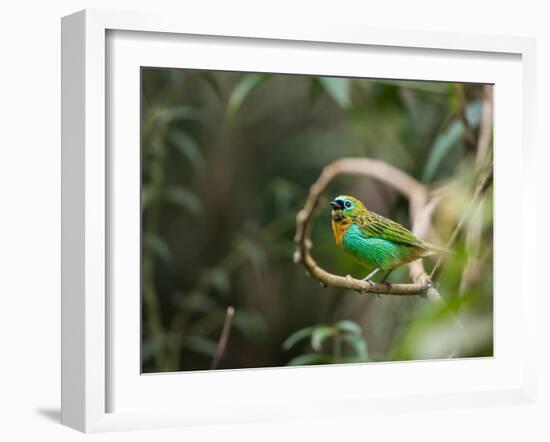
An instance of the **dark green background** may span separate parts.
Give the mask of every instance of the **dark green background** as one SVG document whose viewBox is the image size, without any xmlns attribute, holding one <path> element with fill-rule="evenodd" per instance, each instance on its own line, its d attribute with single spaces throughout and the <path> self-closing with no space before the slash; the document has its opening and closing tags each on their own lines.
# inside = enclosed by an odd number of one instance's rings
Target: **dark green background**
<svg viewBox="0 0 550 442">
<path fill-rule="evenodd" d="M 303 206 L 309 188 L 326 164 L 341 157 L 368 157 L 384 160 L 427 184 L 453 183 L 452 191 L 435 213 L 432 243 L 445 244 L 472 195 L 483 85 L 332 78 L 306 76 L 142 68 L 142 181 L 143 251 L 142 260 L 143 318 L 142 355 L 144 372 L 209 369 L 229 304 L 236 309 L 229 340 L 219 368 L 267 367 L 290 364 L 362 361 L 379 361 L 492 355 L 492 203 L 491 190 L 484 202 L 480 257 L 475 284 L 459 297 L 460 282 L 467 258 L 475 251 L 468 250 L 462 234 L 437 283 L 447 305 L 435 305 L 422 298 L 364 295 L 333 288 L 323 288 L 292 261 L 296 213 Z M 325 200 L 341 193 L 356 195 L 372 210 L 410 227 L 407 201 L 389 187 L 367 178 L 341 178 L 332 183 Z M 331 272 L 364 277 L 366 273 L 333 243 L 328 209 L 318 217 L 312 233 L 314 257 Z M 307 326 L 300 341 L 283 347 L 285 339 Z M 408 282 L 406 267 L 392 273 L 391 281 Z M 464 326 L 456 326 L 457 314 Z"/>
</svg>

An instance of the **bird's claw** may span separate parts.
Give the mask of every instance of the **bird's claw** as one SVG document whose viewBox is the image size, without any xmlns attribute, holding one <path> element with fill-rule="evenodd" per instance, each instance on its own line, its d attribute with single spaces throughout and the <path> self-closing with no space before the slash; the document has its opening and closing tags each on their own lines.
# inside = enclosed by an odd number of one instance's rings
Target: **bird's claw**
<svg viewBox="0 0 550 442">
<path fill-rule="evenodd" d="M 366 282 L 372 287 L 373 287 L 377 284 L 371 280 L 367 278 L 363 278 L 365 279 L 362 279 L 362 281 Z"/>
</svg>

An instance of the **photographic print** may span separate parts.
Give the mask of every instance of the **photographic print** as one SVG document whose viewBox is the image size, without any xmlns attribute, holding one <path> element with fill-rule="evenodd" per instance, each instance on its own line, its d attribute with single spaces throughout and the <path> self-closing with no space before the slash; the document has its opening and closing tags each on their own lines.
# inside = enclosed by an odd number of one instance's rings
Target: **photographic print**
<svg viewBox="0 0 550 442">
<path fill-rule="evenodd" d="M 141 207 L 142 373 L 357 363 L 391 362 L 493 356 L 493 86 L 481 84 L 216 71 L 143 67 L 141 73 Z"/>
</svg>

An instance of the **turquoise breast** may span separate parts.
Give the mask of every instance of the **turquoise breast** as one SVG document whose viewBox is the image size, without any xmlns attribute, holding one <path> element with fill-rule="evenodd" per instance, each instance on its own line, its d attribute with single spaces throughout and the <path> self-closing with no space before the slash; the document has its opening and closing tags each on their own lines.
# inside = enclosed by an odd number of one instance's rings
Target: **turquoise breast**
<svg viewBox="0 0 550 442">
<path fill-rule="evenodd" d="M 411 252 L 411 248 L 407 246 L 383 239 L 370 237 L 364 234 L 356 224 L 351 224 L 343 237 L 342 243 L 344 250 L 351 254 L 354 258 L 362 264 L 372 267 L 376 267 L 385 270 L 389 270 L 400 264 Z"/>
</svg>

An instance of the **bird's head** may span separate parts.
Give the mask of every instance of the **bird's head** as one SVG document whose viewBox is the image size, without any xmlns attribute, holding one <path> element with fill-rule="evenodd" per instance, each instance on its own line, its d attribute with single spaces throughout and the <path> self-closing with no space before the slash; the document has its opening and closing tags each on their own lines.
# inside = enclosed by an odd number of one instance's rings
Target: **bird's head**
<svg viewBox="0 0 550 442">
<path fill-rule="evenodd" d="M 332 209 L 331 216 L 332 214 L 332 220 L 337 222 L 347 217 L 352 217 L 366 211 L 366 209 L 362 202 L 355 198 L 351 196 L 344 195 L 340 195 L 333 200 L 329 203 Z"/>
</svg>

